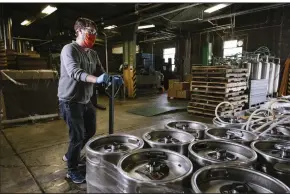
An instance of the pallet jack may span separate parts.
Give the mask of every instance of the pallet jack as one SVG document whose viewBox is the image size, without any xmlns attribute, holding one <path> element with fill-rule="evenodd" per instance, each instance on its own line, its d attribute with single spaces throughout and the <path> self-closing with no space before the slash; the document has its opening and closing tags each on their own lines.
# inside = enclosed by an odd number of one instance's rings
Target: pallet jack
<svg viewBox="0 0 290 194">
<path fill-rule="evenodd" d="M 124 82 L 121 76 L 119 75 L 110 75 L 109 78 L 103 85 L 105 88 L 105 92 L 109 98 L 109 134 L 113 134 L 114 132 L 114 100 L 120 89 L 123 86 Z"/>
</svg>

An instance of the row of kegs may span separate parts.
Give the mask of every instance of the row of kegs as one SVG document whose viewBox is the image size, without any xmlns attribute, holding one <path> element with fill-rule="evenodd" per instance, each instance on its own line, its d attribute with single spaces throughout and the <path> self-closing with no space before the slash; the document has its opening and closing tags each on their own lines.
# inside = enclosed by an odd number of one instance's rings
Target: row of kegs
<svg viewBox="0 0 290 194">
<path fill-rule="evenodd" d="M 164 129 L 159 129 L 148 131 L 140 138 L 135 136 L 124 134 L 116 134 L 98 137 L 88 142 L 86 146 L 87 162 L 87 175 L 86 176 L 88 193 L 182 193 L 186 192 L 203 193 L 246 193 L 250 192 L 261 193 L 269 193 L 290 192 L 290 143 L 284 140 L 262 140 L 254 133 L 240 129 L 220 127 L 221 128 L 208 128 L 207 124 L 191 121 L 174 121 L 166 124 Z"/>
</svg>

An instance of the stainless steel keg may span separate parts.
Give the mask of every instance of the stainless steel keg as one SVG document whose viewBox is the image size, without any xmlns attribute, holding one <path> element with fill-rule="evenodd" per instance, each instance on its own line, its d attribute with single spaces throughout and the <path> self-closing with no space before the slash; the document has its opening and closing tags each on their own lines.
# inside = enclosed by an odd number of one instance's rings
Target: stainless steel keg
<svg viewBox="0 0 290 194">
<path fill-rule="evenodd" d="M 176 152 L 170 150 L 154 148 L 149 149 L 144 149 L 135 151 L 128 154 L 122 157 L 118 163 L 118 167 L 120 171 L 121 176 L 119 180 L 123 186 L 123 192 L 130 193 L 139 193 L 145 190 L 156 193 L 156 192 L 160 192 L 160 188 L 182 188 L 187 185 L 185 184 L 190 182 L 190 175 L 192 174 L 193 168 L 192 164 L 189 159 L 182 155 Z"/>
<path fill-rule="evenodd" d="M 193 162 L 194 168 L 214 164 L 226 163 L 233 164 L 239 164 L 245 166 L 251 166 L 255 163 L 257 159 L 257 155 L 255 151 L 244 145 L 237 143 L 229 141 L 223 140 L 203 140 L 191 143 L 189 146 L 189 159 Z"/>
<path fill-rule="evenodd" d="M 266 133 L 267 134 L 262 135 L 260 139 L 271 140 L 289 140 L 290 138 L 290 130 L 289 126 L 285 125 L 278 125 Z M 262 126 L 265 123 L 261 123 L 259 124 L 255 124 L 250 126 L 250 127 L 252 131 Z M 270 126 L 265 126 L 267 127 L 264 127 L 260 130 L 255 133 L 258 134 L 266 130 Z"/>
<path fill-rule="evenodd" d="M 197 139 L 203 139 L 204 137 L 204 133 L 208 128 L 209 127 L 205 124 L 200 122 L 185 120 L 177 120 L 179 121 L 174 121 L 170 122 L 165 125 L 166 128 L 172 130 L 181 130 L 192 134 Z"/>
<path fill-rule="evenodd" d="M 277 140 L 269 140 L 265 141 L 261 140 L 257 140 L 259 141 L 254 141 L 251 145 L 252 149 L 254 149 L 258 154 L 258 161 L 259 165 L 257 165 L 258 169 L 275 177 L 279 179 L 289 186 L 290 186 L 290 145 L 289 141 Z"/>
<path fill-rule="evenodd" d="M 210 139 L 224 140 L 228 140 L 239 143 L 249 146 L 251 142 L 258 139 L 259 138 L 256 134 L 249 131 L 238 129 L 226 127 L 222 128 L 212 128 L 205 131 L 205 137 L 209 138 Z"/>
<path fill-rule="evenodd" d="M 237 166 L 214 165 L 210 165 L 202 168 L 195 172 L 192 177 L 191 182 L 192 188 L 195 193 L 285 193 L 290 191 L 289 187 L 277 179 L 268 175 L 255 170 L 250 169 L 246 168 L 241 168 Z"/>
<path fill-rule="evenodd" d="M 119 160 L 122 156 L 135 150 L 141 149 L 144 145 L 144 141 L 140 138 L 131 135 L 123 134 L 112 134 L 114 135 L 101 136 L 91 139 L 86 145 L 86 171 L 87 193 L 112 193 L 119 192 L 119 189 L 117 188 L 118 182 L 118 178 L 119 174 L 116 166 Z"/>
<path fill-rule="evenodd" d="M 188 146 L 191 142 L 195 140 L 195 137 L 189 133 L 183 131 L 171 130 L 167 130 L 163 129 L 165 130 L 154 130 L 147 132 L 143 135 L 143 140 L 147 143 L 148 143 L 150 147 L 155 148 L 167 149 L 178 152 L 179 153 L 187 156 L 188 152 Z"/>
<path fill-rule="evenodd" d="M 244 125 L 246 121 L 246 120 L 234 117 L 220 117 L 221 120 L 225 122 L 223 122 L 219 121 L 216 116 L 214 119 L 213 117 L 213 124 L 218 127 L 226 127 L 233 128 L 242 129 L 242 128 Z"/>
</svg>

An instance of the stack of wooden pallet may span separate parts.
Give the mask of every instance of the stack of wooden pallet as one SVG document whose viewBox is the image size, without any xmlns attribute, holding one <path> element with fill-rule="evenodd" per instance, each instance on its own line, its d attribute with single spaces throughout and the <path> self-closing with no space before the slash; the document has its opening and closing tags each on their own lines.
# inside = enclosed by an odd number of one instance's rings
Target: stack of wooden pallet
<svg viewBox="0 0 290 194">
<path fill-rule="evenodd" d="M 218 104 L 225 101 L 231 102 L 234 106 L 234 110 L 228 105 L 223 105 L 218 109 L 219 115 L 223 116 L 231 114 L 235 112 L 241 111 L 242 109 L 248 101 L 248 94 L 246 94 L 247 84 L 248 69 L 235 68 L 230 66 L 192 66 L 192 79 L 190 91 L 191 91 L 191 100 L 188 105 L 188 112 L 198 115 L 207 116 L 215 116 L 215 109 Z"/>
<path fill-rule="evenodd" d="M 5 48 L 4 43 L 1 39 L 0 42 L 0 69 L 7 69 L 7 60 Z"/>
</svg>

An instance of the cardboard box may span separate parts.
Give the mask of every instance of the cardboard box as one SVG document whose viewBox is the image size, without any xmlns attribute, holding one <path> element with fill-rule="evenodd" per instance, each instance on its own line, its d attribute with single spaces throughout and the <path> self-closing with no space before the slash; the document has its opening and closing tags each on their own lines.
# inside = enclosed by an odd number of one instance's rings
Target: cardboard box
<svg viewBox="0 0 290 194">
<path fill-rule="evenodd" d="M 173 88 L 176 90 L 182 91 L 183 90 L 189 90 L 190 88 L 190 83 L 188 82 L 175 82 Z"/>
<path fill-rule="evenodd" d="M 173 89 L 169 89 L 168 92 L 168 97 L 171 97 L 176 98 L 177 97 L 176 93 L 177 95 L 177 91 Z"/>
<path fill-rule="evenodd" d="M 180 82 L 179 81 L 178 79 L 169 79 L 169 89 L 172 89 L 174 86 L 175 81 L 176 82 Z"/>
<path fill-rule="evenodd" d="M 177 91 L 177 98 L 185 99 L 189 99 L 189 91 L 185 90 L 181 91 Z"/>
<path fill-rule="evenodd" d="M 187 75 L 185 75 L 184 80 L 186 82 L 192 83 L 191 82 L 193 78 L 193 76 L 189 74 Z"/>
</svg>

